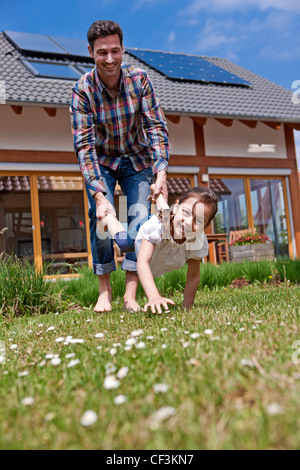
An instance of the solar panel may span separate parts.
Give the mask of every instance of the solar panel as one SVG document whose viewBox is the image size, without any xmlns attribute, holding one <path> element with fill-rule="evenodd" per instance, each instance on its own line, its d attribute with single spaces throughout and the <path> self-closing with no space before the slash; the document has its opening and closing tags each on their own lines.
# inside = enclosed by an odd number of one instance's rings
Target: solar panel
<svg viewBox="0 0 300 470">
<path fill-rule="evenodd" d="M 24 51 L 33 52 L 47 53 L 56 54 L 65 54 L 65 51 L 54 42 L 52 41 L 50 37 L 44 35 L 28 33 L 24 33 L 8 31 L 4 31 L 4 32 L 8 39 L 12 42 L 14 46 Z"/>
<path fill-rule="evenodd" d="M 90 57 L 87 47 L 87 41 L 79 39 L 65 38 L 53 36 L 39 35 L 41 34 L 24 33 L 9 31 L 5 31 L 4 33 L 13 45 L 23 51 L 27 52 L 44 53 L 85 57 Z"/>
<path fill-rule="evenodd" d="M 87 46 L 87 41 L 79 39 L 66 38 L 51 36 L 51 39 L 67 52 L 69 54 L 73 56 L 88 57 L 90 58 Z"/>
<path fill-rule="evenodd" d="M 192 56 L 181 54 L 176 54 L 164 52 L 158 52 L 143 50 L 125 49 L 131 54 L 153 68 L 159 71 L 169 78 L 173 79 L 197 81 L 207 83 L 214 83 L 236 85 L 252 85 L 249 82 L 225 70 L 198 56 Z"/>
<path fill-rule="evenodd" d="M 92 64 L 91 66 L 85 65 L 78 65 L 78 66 L 80 69 L 81 70 L 85 73 L 91 72 L 93 70 L 94 66 Z"/>
<path fill-rule="evenodd" d="M 22 62 L 36 75 L 43 77 L 50 78 L 73 79 L 78 80 L 83 74 L 70 65 L 64 64 L 60 64 L 40 62 L 26 60 Z"/>
</svg>

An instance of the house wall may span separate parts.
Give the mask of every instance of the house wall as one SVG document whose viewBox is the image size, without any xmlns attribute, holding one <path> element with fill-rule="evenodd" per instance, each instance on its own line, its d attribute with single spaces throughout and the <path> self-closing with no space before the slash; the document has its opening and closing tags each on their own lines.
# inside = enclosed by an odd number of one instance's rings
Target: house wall
<svg viewBox="0 0 300 470">
<path fill-rule="evenodd" d="M 204 129 L 204 135 L 206 151 L 207 156 L 249 157 L 274 158 L 287 158 L 283 125 L 279 130 L 275 130 L 258 121 L 256 128 L 252 129 L 235 119 L 231 127 L 225 126 L 214 119 L 208 119 Z"/>
<path fill-rule="evenodd" d="M 171 151 L 171 155 L 186 155 L 191 156 L 196 155 L 196 149 L 193 122 L 189 117 L 181 117 L 180 122 L 177 124 L 172 123 L 168 118 L 167 121 L 169 133 Z"/>
<path fill-rule="evenodd" d="M 232 126 L 228 127 L 211 118 L 207 119 L 204 127 L 189 117 L 181 116 L 178 125 L 168 119 L 171 148 L 170 166 L 181 168 L 185 167 L 200 168 L 198 180 L 201 185 L 205 180 L 201 177 L 208 172 L 208 168 L 266 168 L 292 169 L 289 179 L 294 226 L 296 249 L 298 257 L 300 256 L 300 240 L 299 197 L 295 150 L 292 130 L 283 124 L 279 130 L 274 130 L 259 121 L 254 130 L 239 121 L 233 121 Z M 16 162 L 67 163 L 77 163 L 74 155 L 70 123 L 69 112 L 67 108 L 56 108 L 56 117 L 50 117 L 42 107 L 34 106 L 22 106 L 22 114 L 16 114 L 10 105 L 0 105 L 0 162 Z"/>
<path fill-rule="evenodd" d="M 57 109 L 55 117 L 50 117 L 42 107 L 24 106 L 22 109 L 22 114 L 17 115 L 9 105 L 0 105 L 0 148 L 14 150 L 18 149 L 27 150 L 71 151 L 73 151 L 73 147 L 69 113 L 67 109 Z"/>
<path fill-rule="evenodd" d="M 73 144 L 71 131 L 69 111 L 61 108 L 57 109 L 55 117 L 50 117 L 42 107 L 24 106 L 21 114 L 17 115 L 9 105 L 2 105 L 0 108 L 0 149 L 23 150 L 66 151 L 73 151 Z M 168 120 L 168 125 L 172 155 L 196 155 L 193 121 L 187 117 L 183 117 L 179 125 L 175 124 Z"/>
</svg>

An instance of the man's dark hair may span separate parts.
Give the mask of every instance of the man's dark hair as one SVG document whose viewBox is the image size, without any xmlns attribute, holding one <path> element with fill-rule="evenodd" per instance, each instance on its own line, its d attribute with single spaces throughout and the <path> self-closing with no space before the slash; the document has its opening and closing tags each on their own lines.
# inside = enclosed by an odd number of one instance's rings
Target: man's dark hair
<svg viewBox="0 0 300 470">
<path fill-rule="evenodd" d="M 93 52 L 94 45 L 94 41 L 100 37 L 105 37 L 109 35 L 113 35 L 117 34 L 119 37 L 121 47 L 123 44 L 123 33 L 121 28 L 118 23 L 108 20 L 100 20 L 94 22 L 89 29 L 87 34 L 87 38 L 90 46 Z"/>
</svg>

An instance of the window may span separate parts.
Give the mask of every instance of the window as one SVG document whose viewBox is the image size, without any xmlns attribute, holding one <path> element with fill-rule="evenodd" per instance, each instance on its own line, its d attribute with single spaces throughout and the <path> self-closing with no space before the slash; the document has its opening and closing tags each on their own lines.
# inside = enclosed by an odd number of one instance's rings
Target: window
<svg viewBox="0 0 300 470">
<path fill-rule="evenodd" d="M 218 176 L 210 179 L 210 187 L 219 196 L 218 211 L 214 220 L 214 231 L 217 233 L 226 233 L 230 234 L 230 231 L 240 230 L 250 228 L 256 228 L 258 233 L 268 236 L 274 244 L 275 252 L 277 256 L 293 256 L 289 249 L 290 235 L 288 229 L 288 225 L 285 201 L 285 188 L 283 179 L 257 177 L 231 178 L 223 178 Z"/>
<path fill-rule="evenodd" d="M 73 66 L 71 64 L 65 63 L 64 64 L 51 62 L 23 60 L 23 64 L 35 75 L 43 77 L 53 78 L 68 79 L 78 80 L 83 74 Z"/>
<path fill-rule="evenodd" d="M 33 262 L 33 238 L 30 189 L 30 180 L 29 176 L 0 176 L 0 230 L 6 229 L 4 233 L 0 236 L 0 253 L 14 254 L 21 258 L 27 259 Z"/>
<path fill-rule="evenodd" d="M 47 270 L 47 274 L 71 272 L 77 267 L 88 263 L 86 228 L 84 208 L 83 182 L 81 177 L 71 176 L 38 176 L 38 185 L 42 247 L 42 260 L 48 264 Z"/>
</svg>

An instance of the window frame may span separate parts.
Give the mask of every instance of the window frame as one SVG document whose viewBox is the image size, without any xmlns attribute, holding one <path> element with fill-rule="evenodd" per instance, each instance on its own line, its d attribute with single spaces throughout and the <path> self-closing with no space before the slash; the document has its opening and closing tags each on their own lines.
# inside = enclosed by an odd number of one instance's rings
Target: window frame
<svg viewBox="0 0 300 470">
<path fill-rule="evenodd" d="M 288 250 L 290 258 L 293 259 L 294 257 L 294 252 L 291 233 L 291 228 L 289 208 L 288 201 L 287 192 L 286 181 L 284 176 L 276 175 L 244 175 L 224 175 L 215 173 L 217 174 L 209 175 L 215 179 L 243 179 L 244 181 L 245 192 L 247 212 L 248 224 L 248 228 L 254 228 L 254 222 L 252 206 L 250 184 L 250 179 L 275 180 L 280 180 L 282 183 L 284 199 L 284 205 L 286 218 L 288 239 Z"/>
<path fill-rule="evenodd" d="M 30 188 L 31 208 L 33 241 L 34 263 L 36 267 L 37 271 L 42 271 L 43 267 L 42 242 L 41 238 L 40 215 L 38 184 L 38 176 L 53 176 L 78 177 L 82 175 L 77 172 L 53 172 L 41 171 L 37 172 L 19 171 L 1 171 L 0 176 L 26 176 L 30 178 Z M 83 183 L 83 188 L 82 190 L 83 194 L 84 210 L 87 247 L 86 255 L 88 260 L 88 266 L 92 268 L 92 260 L 89 229 L 88 204 L 88 200 L 86 192 L 84 188 L 84 181 L 82 177 Z M 78 274 L 57 274 L 53 275 L 45 275 L 45 279 L 69 277 L 78 277 Z"/>
</svg>

